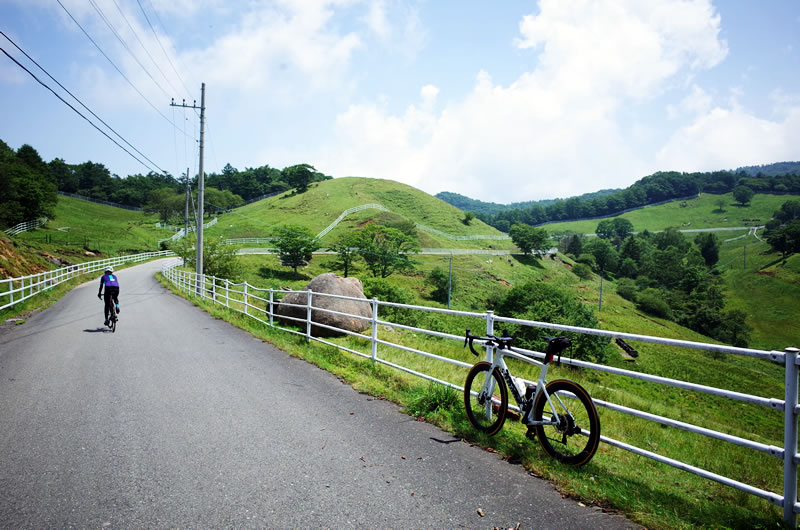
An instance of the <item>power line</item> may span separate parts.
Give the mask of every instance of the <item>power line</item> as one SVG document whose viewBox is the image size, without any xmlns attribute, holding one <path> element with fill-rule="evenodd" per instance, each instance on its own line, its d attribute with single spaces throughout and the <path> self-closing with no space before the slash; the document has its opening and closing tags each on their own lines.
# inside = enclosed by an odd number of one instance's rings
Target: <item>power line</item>
<svg viewBox="0 0 800 530">
<path fill-rule="evenodd" d="M 144 95 L 117 66 L 102 49 L 92 38 L 62 3 L 61 0 L 56 0 L 62 8 L 81 30 L 84 34 L 108 61 L 114 68 L 143 99 L 163 118 L 174 127 L 177 126 L 172 122 L 151 102 Z"/>
<path fill-rule="evenodd" d="M 125 15 L 118 2 L 114 0 L 114 3 L 127 25 L 142 48 L 149 57 L 151 61 L 161 74 L 165 81 L 167 82 L 174 92 L 178 92 L 177 91 L 149 52 L 142 41 L 139 37 L 137 32 L 130 23 Z"/>
<path fill-rule="evenodd" d="M 151 168 L 117 142 L 90 120 L 76 109 L 68 102 L 64 99 L 50 87 L 42 81 L 34 74 L 10 55 L 7 51 L 0 46 L 0 50 L 15 63 L 43 86 L 52 92 L 55 96 L 86 121 L 110 140 L 145 167 L 152 171 L 154 170 Z"/>
<path fill-rule="evenodd" d="M 155 30 L 140 1 L 141 0 L 136 0 L 150 28 L 167 60 L 186 91 L 187 96 L 192 92 L 187 88 L 186 84 L 175 67 L 166 51 L 157 34 Z M 151 2 L 151 7 L 157 18 L 158 18 L 158 14 L 155 10 Z M 160 17 L 159 20 L 160 23 Z"/>
<path fill-rule="evenodd" d="M 4 37 L 41 70 L 62 89 L 67 93 L 106 127 L 130 147 L 154 166 L 163 173 L 167 173 L 118 133 L 101 118 L 90 109 L 78 98 L 73 94 L 57 80 L 46 70 L 9 37 L 4 32 L 0 31 L 0 34 Z"/>
<path fill-rule="evenodd" d="M 130 55 L 159 89 L 163 92 L 165 96 L 169 97 L 167 92 L 162 87 L 139 60 L 126 43 L 121 37 L 96 3 L 95 0 L 89 0 L 90 3 L 101 18 Z"/>
</svg>

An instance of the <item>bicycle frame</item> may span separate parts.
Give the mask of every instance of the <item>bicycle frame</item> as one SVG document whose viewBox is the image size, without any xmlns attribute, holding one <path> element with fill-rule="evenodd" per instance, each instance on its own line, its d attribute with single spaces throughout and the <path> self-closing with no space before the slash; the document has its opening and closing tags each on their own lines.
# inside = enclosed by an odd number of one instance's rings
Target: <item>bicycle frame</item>
<svg viewBox="0 0 800 530">
<path fill-rule="evenodd" d="M 526 355 L 513 351 L 510 347 L 506 349 L 499 349 L 493 346 L 493 357 L 490 373 L 497 369 L 505 381 L 520 410 L 522 424 L 533 426 L 538 425 L 558 425 L 557 421 L 548 420 L 536 421 L 529 419 L 533 411 L 533 405 L 536 401 L 540 393 L 544 392 L 545 397 L 551 410 L 556 410 L 550 394 L 546 390 L 546 377 L 550 363 L 544 363 Z M 505 357 L 510 357 L 536 365 L 541 369 L 537 380 L 535 393 L 528 399 L 521 395 L 504 360 Z M 492 396 L 494 391 L 494 379 L 488 376 L 481 391 L 487 397 Z M 491 407 L 494 400 L 488 398 L 486 407 Z M 568 409 L 557 395 L 555 397 L 564 408 Z M 487 408 L 487 419 L 490 415 L 490 410 Z"/>
</svg>

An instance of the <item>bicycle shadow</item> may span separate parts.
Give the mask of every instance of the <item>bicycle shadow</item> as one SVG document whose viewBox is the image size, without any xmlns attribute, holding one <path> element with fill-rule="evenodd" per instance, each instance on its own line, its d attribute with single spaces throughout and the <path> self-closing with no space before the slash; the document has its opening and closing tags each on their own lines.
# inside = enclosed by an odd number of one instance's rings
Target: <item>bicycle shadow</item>
<svg viewBox="0 0 800 530">
<path fill-rule="evenodd" d="M 111 328 L 101 327 L 100 328 L 90 329 L 86 329 L 82 330 L 83 332 L 90 333 L 105 333 L 112 332 Z"/>
</svg>

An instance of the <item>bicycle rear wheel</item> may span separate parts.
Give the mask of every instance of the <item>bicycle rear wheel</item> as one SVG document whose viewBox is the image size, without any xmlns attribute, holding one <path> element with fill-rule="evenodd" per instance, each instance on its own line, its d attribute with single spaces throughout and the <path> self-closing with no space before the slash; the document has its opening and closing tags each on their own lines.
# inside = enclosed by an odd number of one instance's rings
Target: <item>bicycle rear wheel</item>
<svg viewBox="0 0 800 530">
<path fill-rule="evenodd" d="M 110 327 L 113 333 L 115 332 L 117 323 L 117 319 L 115 315 L 111 317 L 110 322 Z"/>
<path fill-rule="evenodd" d="M 496 434 L 502 427 L 506 418 L 508 403 L 508 395 L 507 388 L 498 370 L 492 370 L 492 364 L 483 361 L 475 364 L 468 374 L 465 385 L 464 394 L 465 407 L 468 419 L 475 428 L 490 435 Z"/>
<path fill-rule="evenodd" d="M 596 409 L 587 391 L 575 382 L 568 380 L 555 380 L 547 385 L 546 389 L 555 410 L 552 409 L 544 393 L 540 393 L 534 406 L 533 417 L 535 421 L 558 420 L 558 425 L 537 425 L 535 429 L 541 447 L 551 456 L 569 465 L 583 465 L 593 457 L 598 447 L 600 438 L 600 420 Z"/>
</svg>

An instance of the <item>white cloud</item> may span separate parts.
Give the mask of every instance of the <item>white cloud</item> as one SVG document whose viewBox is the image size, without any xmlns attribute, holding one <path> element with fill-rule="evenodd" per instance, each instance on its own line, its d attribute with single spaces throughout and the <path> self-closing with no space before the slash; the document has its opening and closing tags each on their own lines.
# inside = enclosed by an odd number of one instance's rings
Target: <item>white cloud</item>
<svg viewBox="0 0 800 530">
<path fill-rule="evenodd" d="M 684 171 L 705 171 L 721 169 L 731 169 L 741 166 L 758 164 L 773 161 L 796 160 L 800 143 L 800 104 L 786 111 L 781 121 L 772 121 L 759 118 L 739 107 L 725 109 L 717 107 L 700 117 L 688 126 L 678 130 L 656 155 L 661 169 Z"/>
<path fill-rule="evenodd" d="M 403 181 L 433 193 L 444 190 L 455 191 L 480 199 L 504 202 L 569 196 L 603 188 L 625 186 L 656 168 L 655 161 L 638 158 L 618 123 L 621 106 L 650 100 L 666 90 L 674 77 L 717 65 L 727 54 L 726 44 L 718 38 L 720 21 L 708 1 L 684 2 L 589 1 L 565 2 L 542 0 L 539 14 L 524 17 L 520 25 L 519 49 L 542 47 L 537 67 L 507 86 L 497 85 L 486 71 L 478 73 L 472 92 L 460 101 L 452 101 L 436 113 L 422 88 L 422 106 L 410 105 L 402 115 L 394 115 L 375 105 L 352 106 L 340 115 L 336 125 L 337 141 L 325 147 L 325 166 L 335 175 L 378 176 Z M 702 89 L 697 88 L 684 100 L 683 109 L 701 113 L 708 100 Z"/>
<path fill-rule="evenodd" d="M 711 108 L 712 100 L 711 96 L 704 90 L 700 87 L 696 85 L 692 85 L 691 92 L 681 101 L 676 105 L 668 105 L 667 110 L 669 117 L 674 119 L 685 114 L 689 114 L 694 116 L 706 113 Z"/>
</svg>

